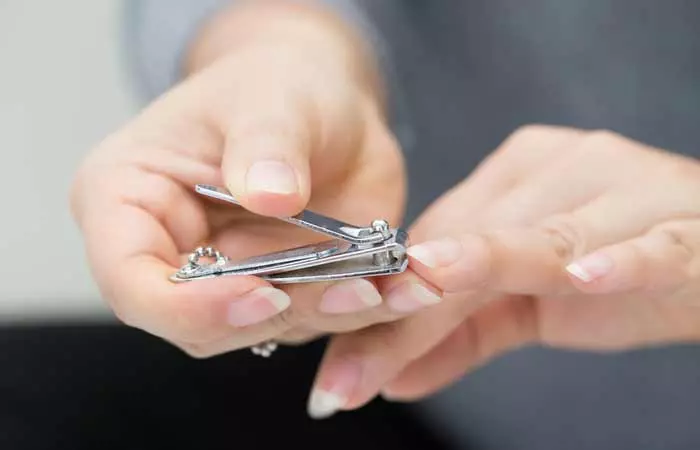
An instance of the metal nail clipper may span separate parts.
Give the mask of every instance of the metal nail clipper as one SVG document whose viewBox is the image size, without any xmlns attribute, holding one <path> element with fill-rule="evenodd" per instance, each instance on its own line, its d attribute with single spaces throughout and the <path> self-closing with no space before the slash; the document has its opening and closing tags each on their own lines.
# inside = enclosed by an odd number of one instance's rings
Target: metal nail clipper
<svg viewBox="0 0 700 450">
<path fill-rule="evenodd" d="M 370 226 L 360 227 L 305 210 L 295 216 L 279 219 L 287 222 L 328 236 L 333 239 L 318 243 L 233 261 L 212 247 L 200 247 L 189 255 L 188 262 L 169 278 L 175 282 L 185 282 L 222 276 L 247 275 L 257 276 L 275 284 L 318 282 L 364 277 L 383 276 L 404 272 L 408 264 L 406 250 L 409 235 L 401 228 L 390 228 L 386 220 L 374 220 Z M 207 185 L 197 185 L 195 189 L 199 194 L 240 206 L 239 202 L 224 189 Z M 268 357 L 276 350 L 277 344 L 273 339 L 251 347 L 253 354 Z M 204 257 L 212 258 L 213 262 L 206 264 L 199 261 Z"/>
<path fill-rule="evenodd" d="M 333 239 L 323 242 L 289 249 L 236 261 L 232 261 L 213 248 L 197 248 L 189 257 L 188 263 L 170 277 L 172 281 L 183 282 L 220 276 L 239 275 L 257 276 L 274 284 L 305 283 L 397 274 L 405 271 L 408 264 L 406 253 L 409 235 L 401 228 L 391 228 L 385 220 L 374 220 L 370 226 L 360 227 L 305 210 L 295 216 L 279 219 L 289 223 L 324 234 Z M 238 205 L 238 201 L 224 189 L 207 185 L 197 185 L 196 190 L 199 194 Z M 213 262 L 206 264 L 199 263 L 202 257 L 213 257 Z"/>
</svg>

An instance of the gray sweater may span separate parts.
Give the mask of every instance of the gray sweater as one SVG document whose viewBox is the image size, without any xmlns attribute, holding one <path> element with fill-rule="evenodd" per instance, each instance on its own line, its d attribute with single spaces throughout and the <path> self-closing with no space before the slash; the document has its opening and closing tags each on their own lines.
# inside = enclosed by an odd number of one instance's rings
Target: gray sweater
<svg viewBox="0 0 700 450">
<path fill-rule="evenodd" d="M 440 194 L 470 173 L 478 162 L 519 125 L 535 122 L 611 129 L 641 141 L 681 153 L 700 156 L 697 133 L 700 116 L 700 3 L 689 0 L 621 0 L 595 1 L 531 0 L 324 0 L 360 29 L 377 50 L 391 88 L 392 120 L 408 160 L 410 185 L 409 222 Z M 509 449 L 700 449 L 700 349 L 694 346 L 675 346 L 607 356 L 538 349 L 523 350 L 504 357 L 464 379 L 455 386 L 417 405 L 432 423 L 462 447 Z M 184 48 L 200 23 L 225 2 L 217 0 L 133 0 L 128 5 L 126 45 L 135 79 L 146 101 L 165 90 L 179 78 L 178 64 Z"/>
</svg>

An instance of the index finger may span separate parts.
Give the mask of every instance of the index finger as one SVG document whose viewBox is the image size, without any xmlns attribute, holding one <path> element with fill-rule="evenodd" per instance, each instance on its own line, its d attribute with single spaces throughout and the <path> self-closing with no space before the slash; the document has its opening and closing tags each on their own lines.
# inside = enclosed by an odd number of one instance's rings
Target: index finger
<svg viewBox="0 0 700 450">
<path fill-rule="evenodd" d="M 222 338 L 246 323 L 242 316 L 247 316 L 249 322 L 257 317 L 274 315 L 289 306 L 288 296 L 256 277 L 234 277 L 175 284 L 169 278 L 185 260 L 179 249 L 184 246 L 193 248 L 206 237 L 208 231 L 204 211 L 194 198 L 173 180 L 166 177 L 142 172 L 132 167 L 122 168 L 117 166 L 101 177 L 87 177 L 80 186 L 81 205 L 77 217 L 84 234 L 87 252 L 98 285 L 117 316 L 127 324 L 172 341 L 196 343 Z"/>
</svg>

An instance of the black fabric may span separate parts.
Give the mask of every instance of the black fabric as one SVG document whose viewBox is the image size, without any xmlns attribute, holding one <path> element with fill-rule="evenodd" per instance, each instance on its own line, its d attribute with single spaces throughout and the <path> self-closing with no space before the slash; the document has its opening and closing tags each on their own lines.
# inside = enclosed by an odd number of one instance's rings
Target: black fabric
<svg viewBox="0 0 700 450">
<path fill-rule="evenodd" d="M 263 359 L 243 351 L 205 360 L 193 359 L 166 343 L 139 331 L 119 326 L 61 326 L 3 328 L 0 332 L 0 450 L 65 449 L 69 450 L 250 449 L 288 448 L 352 450 L 419 449 L 446 449 L 419 421 L 400 405 L 377 400 L 355 413 L 344 413 L 325 421 L 313 421 L 305 415 L 306 398 L 323 346 L 322 342 L 299 348 L 280 349 L 273 358 Z"/>
</svg>

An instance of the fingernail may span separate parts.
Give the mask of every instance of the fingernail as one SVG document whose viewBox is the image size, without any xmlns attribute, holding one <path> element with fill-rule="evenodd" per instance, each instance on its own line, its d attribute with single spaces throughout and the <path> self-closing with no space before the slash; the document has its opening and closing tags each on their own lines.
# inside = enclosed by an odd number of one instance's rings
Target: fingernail
<svg viewBox="0 0 700 450">
<path fill-rule="evenodd" d="M 317 389 L 312 392 L 309 400 L 308 413 L 311 418 L 316 419 L 322 419 L 330 417 L 342 408 L 346 403 L 346 399 L 337 394 L 318 389 Z"/>
<path fill-rule="evenodd" d="M 332 285 L 323 293 L 319 308 L 324 313 L 338 314 L 354 312 L 379 305 L 383 300 L 374 285 L 370 281 L 363 279 L 355 279 L 343 281 Z"/>
<path fill-rule="evenodd" d="M 449 266 L 457 261 L 462 256 L 462 247 L 459 241 L 451 238 L 445 238 L 440 240 L 428 241 L 408 248 L 407 253 L 422 264 L 428 267 L 432 268 Z"/>
<path fill-rule="evenodd" d="M 314 419 L 324 419 L 332 416 L 347 405 L 349 399 L 353 391 L 360 382 L 361 372 L 361 367 L 358 362 L 344 360 L 330 364 L 324 368 L 323 374 L 317 385 L 310 395 L 307 407 L 307 412 L 310 417 Z"/>
<path fill-rule="evenodd" d="M 439 303 L 441 301 L 441 297 L 420 284 L 414 283 L 406 283 L 392 290 L 387 297 L 387 303 L 391 309 L 400 312 L 410 312 L 432 305 Z"/>
<path fill-rule="evenodd" d="M 246 190 L 249 192 L 262 192 L 278 194 L 292 194 L 298 191 L 297 177 L 295 171 L 286 163 L 279 161 L 270 160 L 256 162 L 248 169 L 246 180 Z"/>
<path fill-rule="evenodd" d="M 593 253 L 582 258 L 570 264 L 566 268 L 567 272 L 573 276 L 584 282 L 590 282 L 595 280 L 610 273 L 613 267 L 613 260 L 608 256 L 601 253 Z"/>
<path fill-rule="evenodd" d="M 258 323 L 263 321 L 275 315 L 288 308 L 291 303 L 290 297 L 282 291 L 271 287 L 261 287 L 235 300 L 229 305 L 228 316 L 228 321 L 232 326 L 241 327 Z"/>
</svg>

